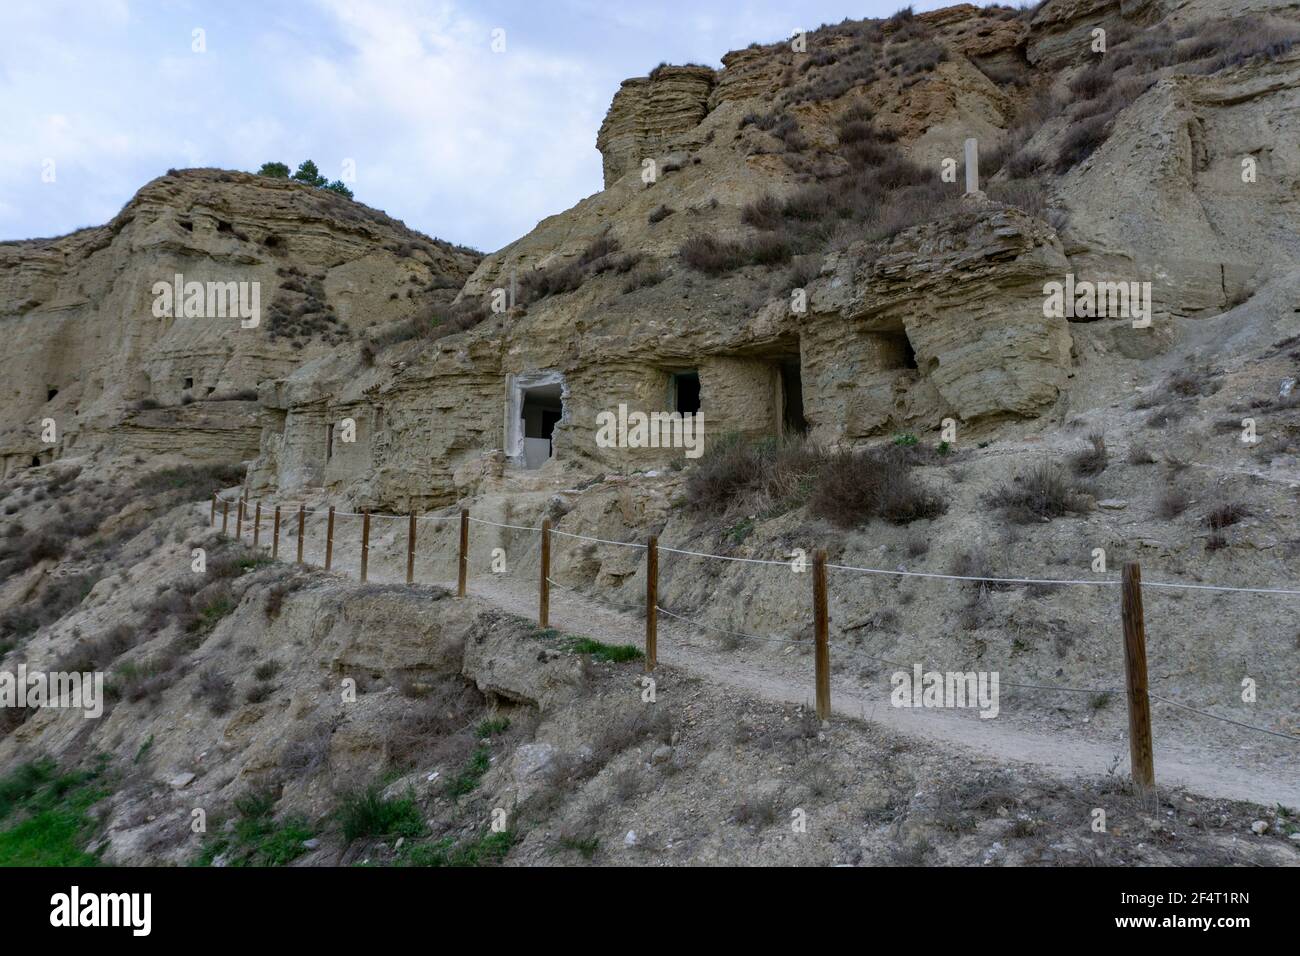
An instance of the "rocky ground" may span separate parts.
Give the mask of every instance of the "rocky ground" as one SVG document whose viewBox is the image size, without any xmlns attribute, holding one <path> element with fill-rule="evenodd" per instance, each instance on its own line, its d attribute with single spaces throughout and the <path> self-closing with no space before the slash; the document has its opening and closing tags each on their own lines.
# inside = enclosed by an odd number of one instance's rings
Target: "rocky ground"
<svg viewBox="0 0 1300 956">
<path fill-rule="evenodd" d="M 609 633 L 590 634 L 600 643 L 582 645 L 566 630 L 544 630 L 501 608 L 508 589 L 455 599 L 440 587 L 358 583 L 343 576 L 268 561 L 206 527 L 207 507 L 180 505 L 153 518 L 125 541 L 79 608 L 25 644 L 30 666 L 109 654 L 113 704 L 101 721 L 50 710 L 31 712 L 0 741 L 5 767 L 51 757 L 62 769 L 94 767 L 101 793 L 87 808 L 84 839 L 108 862 L 353 864 L 863 864 L 1294 863 L 1300 861 L 1293 811 L 1163 788 L 1155 799 L 1133 795 L 1119 767 L 1113 772 L 1058 774 L 969 745 L 922 738 L 867 714 L 820 725 L 805 707 L 744 683 L 736 674 L 780 675 L 765 658 L 710 647 L 708 658 L 725 661 L 731 680 L 702 668 L 666 628 L 651 703 L 640 666 Z M 197 585 L 191 566 L 194 547 L 204 547 L 211 569 Z M 111 626 L 125 626 L 121 647 L 106 647 Z M 556 593 L 556 623 L 566 626 L 565 595 Z M 207 833 L 191 830 L 196 808 L 206 815 Z M 1098 809 L 1105 812 L 1105 832 L 1092 830 Z"/>
</svg>

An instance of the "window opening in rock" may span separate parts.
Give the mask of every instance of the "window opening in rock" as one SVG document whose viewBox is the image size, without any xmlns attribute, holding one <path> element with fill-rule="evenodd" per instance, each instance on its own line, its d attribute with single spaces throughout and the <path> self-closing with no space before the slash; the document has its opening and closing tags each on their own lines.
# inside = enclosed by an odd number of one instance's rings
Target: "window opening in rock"
<svg viewBox="0 0 1300 956">
<path fill-rule="evenodd" d="M 674 373 L 672 377 L 672 392 L 673 410 L 683 414 L 694 414 L 701 411 L 701 386 L 698 372 L 694 371 Z"/>
</svg>

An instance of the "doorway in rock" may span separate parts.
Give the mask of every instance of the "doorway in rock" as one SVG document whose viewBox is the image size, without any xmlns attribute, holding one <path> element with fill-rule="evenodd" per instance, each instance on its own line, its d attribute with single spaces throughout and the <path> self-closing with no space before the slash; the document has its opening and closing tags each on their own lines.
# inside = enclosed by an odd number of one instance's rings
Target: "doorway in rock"
<svg viewBox="0 0 1300 956">
<path fill-rule="evenodd" d="M 685 371 L 671 374 L 671 406 L 672 410 L 682 414 L 695 414 L 701 411 L 701 388 L 699 375 L 697 371 Z"/>
<path fill-rule="evenodd" d="M 796 359 L 787 359 L 780 364 L 780 372 L 782 403 L 782 433 L 788 436 L 806 434 L 808 427 L 804 414 L 800 362 Z"/>
<path fill-rule="evenodd" d="M 559 382 L 520 388 L 520 432 L 522 436 L 522 464 L 527 470 L 541 467 L 553 454 L 553 435 L 555 427 L 563 417 L 562 387 Z"/>
</svg>

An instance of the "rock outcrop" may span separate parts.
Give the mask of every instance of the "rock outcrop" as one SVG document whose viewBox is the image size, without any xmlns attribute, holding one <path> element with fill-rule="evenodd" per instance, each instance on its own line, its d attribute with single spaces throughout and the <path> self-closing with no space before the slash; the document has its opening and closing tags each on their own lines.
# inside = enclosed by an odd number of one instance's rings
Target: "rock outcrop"
<svg viewBox="0 0 1300 956">
<path fill-rule="evenodd" d="M 0 322 L 7 344 L 0 367 L 9 392 L 0 421 L 0 454 L 4 474 L 69 453 L 106 447 L 117 452 L 179 452 L 194 460 L 237 460 L 255 454 L 262 425 L 240 398 L 254 398 L 260 382 L 276 379 L 376 323 L 409 318 L 450 297 L 478 261 L 477 255 L 417 234 L 386 215 L 334 194 L 285 180 L 215 170 L 172 172 L 146 185 L 110 224 L 57 239 L 0 243 Z M 256 285 L 260 316 L 251 328 L 230 310 L 207 317 L 156 316 L 154 283 L 173 284 L 178 273 L 188 282 Z M 43 441 L 51 420 L 55 441 Z"/>
<path fill-rule="evenodd" d="M 1131 104 L 1120 97 L 1078 162 L 1059 160 L 1078 125 L 1066 95 L 1091 62 L 1074 48 L 1093 26 L 1106 26 L 1115 43 L 1161 18 L 1188 24 L 1208 6 L 1056 0 L 1032 13 L 968 6 L 812 30 L 803 50 L 784 40 L 725 54 L 723 69 L 666 65 L 622 85 L 597 136 L 606 187 L 485 258 L 416 236 L 381 214 L 292 184 L 208 171 L 165 177 L 148 186 L 110 226 L 55 240 L 0 247 L 0 286 L 17 344 L 12 365 L 24 430 L 6 444 L 10 469 L 44 453 L 32 436 L 49 400 L 73 448 L 85 434 L 116 449 L 158 455 L 171 437 L 191 457 L 255 457 L 248 486 L 402 510 L 438 506 L 498 489 L 505 475 L 526 492 L 556 481 L 663 467 L 682 458 L 682 447 L 606 447 L 596 423 L 621 407 L 646 413 L 690 410 L 696 394 L 710 433 L 770 437 L 802 432 L 825 444 L 854 444 L 898 430 L 925 432 L 950 417 L 972 426 L 1058 414 L 1079 364 L 1075 322 L 1043 315 L 1047 284 L 1067 277 L 1151 281 L 1158 329 L 1142 341 L 1118 333 L 1121 353 L 1151 356 L 1175 340 L 1167 319 L 1219 310 L 1296 257 L 1295 165 L 1283 154 L 1297 101 L 1298 56 L 1274 49 L 1225 68 L 1146 72 Z M 223 274 L 258 279 L 292 316 L 316 299 L 334 310 L 324 336 L 287 341 L 207 321 L 141 319 L 154 273 L 210 277 L 217 262 Z M 827 201 L 816 233 L 782 205 L 813 190 L 857 189 L 854 164 L 885 164 L 901 183 L 935 181 L 910 208 L 865 215 Z M 1019 161 L 983 181 L 986 191 L 959 201 L 962 142 L 973 136 L 986 158 L 1005 145 Z M 433 341 L 392 330 L 455 295 L 463 331 Z M 732 263 L 693 262 L 684 250 L 711 241 Z M 121 344 L 89 359 L 85 342 L 105 333 Z M 1258 181 L 1244 185 L 1237 169 L 1245 155 L 1257 162 Z M 640 176 L 644 159 L 655 160 L 655 177 Z"/>
<path fill-rule="evenodd" d="M 648 77 L 625 80 L 617 93 L 597 136 L 597 147 L 602 154 L 606 188 L 631 169 L 640 169 L 643 158 L 659 158 L 677 135 L 696 128 L 705 115 L 715 74 L 709 67 L 663 65 Z"/>
</svg>

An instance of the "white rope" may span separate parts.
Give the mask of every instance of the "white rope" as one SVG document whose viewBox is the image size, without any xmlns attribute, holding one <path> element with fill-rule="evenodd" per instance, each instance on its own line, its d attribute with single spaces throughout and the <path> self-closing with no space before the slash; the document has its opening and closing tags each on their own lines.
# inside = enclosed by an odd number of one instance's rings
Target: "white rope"
<svg viewBox="0 0 1300 956">
<path fill-rule="evenodd" d="M 1239 587 L 1151 581 L 1143 581 L 1141 586 L 1146 587 L 1172 589 L 1207 590 L 1226 592 L 1261 593 L 1300 595 L 1299 589 Z"/>
<path fill-rule="evenodd" d="M 558 530 L 553 528 L 550 533 L 567 537 L 599 543 L 642 549 L 646 549 L 647 545 L 630 542 L 622 542 L 592 537 Z"/>
<path fill-rule="evenodd" d="M 531 527 L 511 525 L 494 522 L 470 516 L 468 520 L 475 523 L 514 530 L 525 531 L 538 531 L 541 529 Z"/>
<path fill-rule="evenodd" d="M 841 565 L 828 563 L 826 567 L 830 569 L 872 574 L 992 583 L 1097 586 L 1118 585 L 1122 582 L 1115 580 L 1087 580 L 1012 578 L 1004 578 L 985 576 L 961 575 L 908 571 L 899 569 L 893 570 Z"/>
<path fill-rule="evenodd" d="M 684 550 L 663 546 L 658 546 L 657 550 L 663 552 L 742 563 L 748 563 L 766 565 L 777 565 L 787 567 L 791 565 L 791 561 L 734 557 Z"/>
<path fill-rule="evenodd" d="M 668 616 L 705 630 L 710 630 L 744 640 L 795 646 L 813 643 L 810 639 L 778 639 L 731 630 L 679 615 L 656 603 L 656 609 Z M 1294 742 L 1300 742 L 1300 737 L 1251 724 L 1196 708 L 1148 691 L 1149 698 L 1204 717 Z M 1069 584 L 1073 583 L 1114 584 L 1120 582 L 1075 582 L 1046 579 L 1008 579 L 876 570 L 828 564 L 836 569 L 875 573 L 930 577 L 946 579 L 1024 583 Z M 1002 681 L 1002 685 L 1013 688 L 1097 695 L 1124 694 L 1125 690 L 1114 688 L 1084 688 Z M 1146 582 L 1151 587 L 1176 587 L 1228 591 L 1248 591 L 1258 593 L 1300 593 L 1284 589 L 1233 588 L 1221 586 L 1168 584 L 1161 582 Z M 896 668 L 906 669 L 907 665 L 869 654 L 859 648 L 857 652 L 868 658 Z M 589 597 L 573 588 L 556 581 L 548 576 L 548 583 L 583 597 Z M 715 555 L 699 555 L 730 560 L 785 564 L 754 559 L 731 559 Z M 471 518 L 482 523 L 502 527 L 517 527 Z M 827 642 L 839 646 L 846 646 L 843 641 Z M 539 530 L 521 527 L 517 530 Z M 578 539 L 586 536 L 567 535 Z M 351 516 L 358 516 L 353 513 L 342 513 Z M 614 544 L 625 544 L 620 542 L 604 542 Z M 308 563 L 312 567 L 320 566 Z"/>
<path fill-rule="evenodd" d="M 766 637 L 730 630 L 679 615 L 661 606 L 656 604 L 657 610 L 669 616 L 704 629 L 711 630 L 748 640 L 780 644 L 803 644 L 810 642 L 806 639 L 778 639 Z"/>
<path fill-rule="evenodd" d="M 1231 724 L 1247 729 L 1293 741 L 1300 742 L 1300 737 L 1252 725 L 1230 718 L 1204 711 L 1155 694 L 1148 691 L 1149 696 L 1156 700 L 1202 716 Z"/>
<path fill-rule="evenodd" d="M 880 569 L 827 563 L 828 569 L 892 576 L 929 578 L 933 579 L 967 581 L 994 584 L 1010 584 L 1072 586 L 1121 586 L 1123 581 L 1110 579 L 1060 579 L 1014 578 L 986 576 L 960 575 L 909 571 L 901 569 Z M 1225 592 L 1263 593 L 1300 595 L 1300 589 L 1240 587 L 1143 580 L 1140 585 L 1145 588 L 1182 589 L 1187 590 L 1207 590 Z"/>
<path fill-rule="evenodd" d="M 1123 582 L 1113 579 L 1056 579 L 963 575 L 863 567 L 827 563 L 828 569 L 855 573 L 961 581 L 991 584 L 1008 584 L 1054 586 L 1090 586 L 1097 587 L 1120 586 Z M 1202 590 L 1219 592 L 1293 595 L 1300 596 L 1300 589 L 1272 587 L 1245 587 L 1158 581 L 1142 581 L 1142 586 L 1147 588 L 1181 590 Z M 657 549 L 661 552 L 740 563 L 775 566 L 790 566 L 790 561 L 736 557 L 673 548 L 661 545 Z M 595 543 L 646 550 L 648 546 L 644 544 L 599 538 L 551 528 L 552 534 Z M 541 528 L 500 523 L 471 516 L 467 520 L 480 524 L 519 531 L 540 532 Z M 460 516 L 441 516 L 427 515 L 418 517 L 417 521 L 458 521 Z M 335 516 L 364 517 L 363 513 L 336 511 Z M 322 509 L 303 509 L 303 513 L 314 515 L 328 512 Z M 371 513 L 371 517 L 402 518 L 408 516 Z M 245 502 L 246 512 L 251 506 L 261 502 Z M 239 499 L 226 499 L 218 497 L 220 501 L 235 501 Z"/>
</svg>

